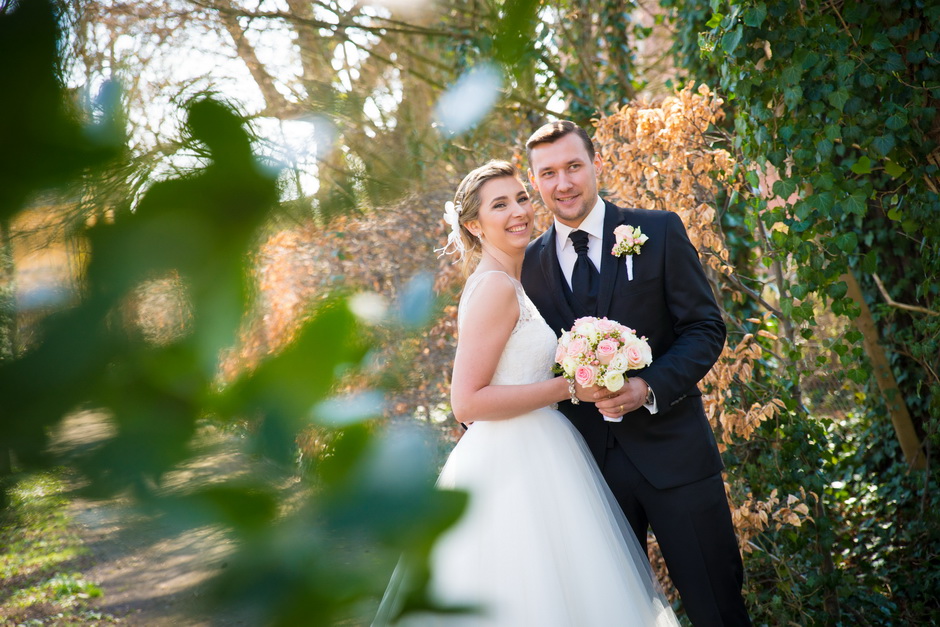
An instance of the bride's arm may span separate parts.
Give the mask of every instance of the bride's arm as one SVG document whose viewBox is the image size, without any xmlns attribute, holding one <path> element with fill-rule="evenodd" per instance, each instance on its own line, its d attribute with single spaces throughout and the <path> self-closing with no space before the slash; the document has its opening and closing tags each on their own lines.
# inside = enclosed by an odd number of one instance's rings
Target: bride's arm
<svg viewBox="0 0 940 627">
<path fill-rule="evenodd" d="M 463 303 L 464 309 L 452 376 L 451 403 L 456 420 L 466 423 L 484 420 L 495 420 L 513 417 L 569 398 L 567 381 L 561 377 L 524 385 L 489 385 L 509 337 L 519 317 L 519 308 L 514 285 L 505 277 L 495 273 L 482 279 L 471 297 Z"/>
</svg>

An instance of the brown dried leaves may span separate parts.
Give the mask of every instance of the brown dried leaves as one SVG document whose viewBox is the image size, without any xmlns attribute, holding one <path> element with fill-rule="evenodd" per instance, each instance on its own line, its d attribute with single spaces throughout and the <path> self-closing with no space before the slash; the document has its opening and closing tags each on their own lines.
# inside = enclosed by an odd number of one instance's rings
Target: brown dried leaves
<svg viewBox="0 0 940 627">
<path fill-rule="evenodd" d="M 617 112 L 598 120 L 594 138 L 604 162 L 600 175 L 601 183 L 620 204 L 633 207 L 674 211 L 681 217 L 692 241 L 708 266 L 725 273 L 730 272 L 729 257 L 721 232 L 717 227 L 714 205 L 719 183 L 735 189 L 741 182 L 733 180 L 734 160 L 728 151 L 714 147 L 707 134 L 711 126 L 723 119 L 722 100 L 703 84 L 695 91 L 692 84 L 656 105 L 641 101 L 628 104 Z"/>
</svg>

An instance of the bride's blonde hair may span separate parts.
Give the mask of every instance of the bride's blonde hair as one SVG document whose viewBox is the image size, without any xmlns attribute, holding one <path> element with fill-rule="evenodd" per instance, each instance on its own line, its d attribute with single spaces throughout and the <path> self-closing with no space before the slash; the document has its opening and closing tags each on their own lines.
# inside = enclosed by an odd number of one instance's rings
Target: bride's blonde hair
<svg viewBox="0 0 940 627">
<path fill-rule="evenodd" d="M 519 172 L 511 163 L 501 160 L 492 160 L 467 174 L 458 186 L 454 199 L 454 204 L 460 207 L 458 223 L 460 230 L 459 234 L 465 251 L 461 260 L 464 274 L 468 274 L 472 266 L 472 262 L 478 259 L 482 251 L 482 245 L 479 239 L 472 234 L 466 226 L 466 223 L 478 219 L 481 205 L 480 190 L 484 184 L 491 180 L 506 177 L 512 177 L 522 182 Z"/>
</svg>

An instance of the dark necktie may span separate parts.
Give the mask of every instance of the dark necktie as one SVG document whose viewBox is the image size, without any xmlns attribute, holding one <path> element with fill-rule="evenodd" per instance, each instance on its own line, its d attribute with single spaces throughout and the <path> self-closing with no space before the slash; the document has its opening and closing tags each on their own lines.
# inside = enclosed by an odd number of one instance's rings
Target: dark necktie
<svg viewBox="0 0 940 627">
<path fill-rule="evenodd" d="M 572 292 L 579 310 L 578 315 L 595 315 L 596 303 L 599 286 L 599 274 L 596 268 L 588 256 L 589 244 L 588 246 L 589 237 L 588 233 L 580 230 L 574 230 L 569 235 L 578 256 L 573 268 L 571 279 Z"/>
</svg>

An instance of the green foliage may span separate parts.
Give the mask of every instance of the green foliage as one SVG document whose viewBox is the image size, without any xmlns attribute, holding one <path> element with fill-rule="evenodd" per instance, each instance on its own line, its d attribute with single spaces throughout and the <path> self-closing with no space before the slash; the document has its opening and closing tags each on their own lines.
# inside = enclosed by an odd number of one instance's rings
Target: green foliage
<svg viewBox="0 0 940 627">
<path fill-rule="evenodd" d="M 905 463 L 899 462 L 900 450 L 887 420 L 868 422 L 862 419 L 857 421 L 858 428 L 835 440 L 833 448 L 834 462 L 831 475 L 836 479 L 828 489 L 832 500 L 843 505 L 838 513 L 844 525 L 854 532 L 838 536 L 836 548 L 842 559 L 856 571 L 859 587 L 845 591 L 851 597 L 847 604 L 864 607 L 877 600 L 891 609 L 890 616 L 936 616 L 940 608 L 937 597 L 940 586 L 937 551 L 940 533 L 940 511 L 930 506 L 940 485 L 936 476 L 910 472 Z M 895 624 L 884 616 L 879 624 Z"/>
<path fill-rule="evenodd" d="M 71 521 L 66 511 L 67 502 L 63 495 L 65 487 L 59 472 L 47 472 L 23 478 L 11 487 L 11 506 L 0 515 L 0 621 L 21 624 L 26 618 L 55 613 L 62 619 L 66 616 L 77 624 L 89 624 L 86 600 L 101 595 L 100 588 L 71 571 L 79 567 L 77 563 L 87 552 L 71 529 Z"/>
<path fill-rule="evenodd" d="M 921 576 L 940 550 L 936 535 L 937 469 L 932 465 L 925 474 L 907 471 L 871 377 L 858 331 L 827 338 L 818 325 L 828 312 L 854 319 L 860 309 L 848 296 L 843 274 L 856 274 L 878 323 L 881 344 L 891 351 L 891 366 L 928 454 L 937 447 L 940 401 L 935 355 L 940 354 L 940 317 L 886 306 L 874 282 L 877 274 L 894 300 L 940 312 L 940 244 L 937 109 L 940 98 L 940 10 L 933 2 L 829 2 L 716 0 L 709 3 L 663 0 L 674 16 L 676 59 L 692 78 L 708 82 L 725 96 L 733 146 L 755 192 L 759 182 L 755 172 L 772 166 L 780 175 L 771 192 L 784 203 L 771 206 L 756 193 L 729 200 L 723 220 L 739 273 L 745 274 L 749 263 L 783 267 L 778 287 L 780 328 L 791 338 L 781 363 L 765 362 L 754 379 L 789 396 L 788 414 L 737 453 L 738 468 L 757 494 L 802 487 L 821 496 L 812 529 L 763 534 L 765 554 L 748 557 L 749 591 L 756 614 L 772 623 L 925 624 L 938 621 L 936 579 Z M 807 405 L 802 386 L 807 374 L 824 368 L 866 387 L 865 402 L 846 420 L 833 423 Z M 806 340 L 814 340 L 828 352 L 807 364 Z M 725 305 L 733 312 L 740 306 L 730 298 Z M 787 565 L 766 556 L 786 556 Z M 822 577 L 807 575 L 822 567 Z"/>
<path fill-rule="evenodd" d="M 331 399 L 337 381 L 360 368 L 369 350 L 357 321 L 340 296 L 325 300 L 291 345 L 227 386 L 216 381 L 220 351 L 231 346 L 249 303 L 248 262 L 259 230 L 277 206 L 277 172 L 259 162 L 243 121 L 230 106 L 206 97 L 188 103 L 184 148 L 203 157 L 193 171 L 150 185 L 133 208 L 78 232 L 86 263 L 81 294 L 39 323 L 35 346 L 0 365 L 0 442 L 11 450 L 15 468 L 0 468 L 0 473 L 37 471 L 62 462 L 79 471 L 90 496 L 130 493 L 140 505 L 169 513 L 182 526 L 218 525 L 227 530 L 238 547 L 231 566 L 217 584 L 216 601 L 240 605 L 267 625 L 331 625 L 358 612 L 384 589 L 388 575 L 380 566 L 402 553 L 412 557 L 420 574 L 405 593 L 421 600 L 431 542 L 462 513 L 465 496 L 433 489 L 433 454 L 407 433 L 377 437 L 366 421 L 382 411 L 379 401 L 349 412 L 356 399 Z M 51 3 L 35 1 L 0 14 L 0 40 L 9 58 L 30 59 L 30 81 L 20 76 L 18 63 L 0 66 L 0 84 L 12 80 L 19 88 L 4 103 L 24 104 L 13 114 L 0 117 L 0 132 L 11 167 L 0 170 L 0 217 L 15 216 L 35 194 L 112 176 L 115 169 L 127 168 L 117 133 L 103 149 L 92 138 L 100 136 L 64 105 L 68 96 L 55 76 L 59 36 Z M 258 473 L 180 492 L 163 490 L 165 474 L 194 457 L 195 428 L 205 420 L 248 423 L 252 452 L 280 464 L 276 483 Z M 148 340 L 134 316 L 134 293 L 142 284 L 174 275 L 187 295 L 193 319 L 186 332 L 160 343 Z M 114 431 L 99 446 L 75 451 L 69 459 L 50 449 L 50 433 L 75 409 L 93 409 L 107 417 Z M 310 466 L 303 500 L 289 505 L 278 501 L 277 483 L 294 477 L 297 433 L 312 424 L 330 433 L 334 441 L 329 455 Z M 60 579 L 48 591 L 93 593 L 94 589 L 72 579 Z"/>
</svg>

